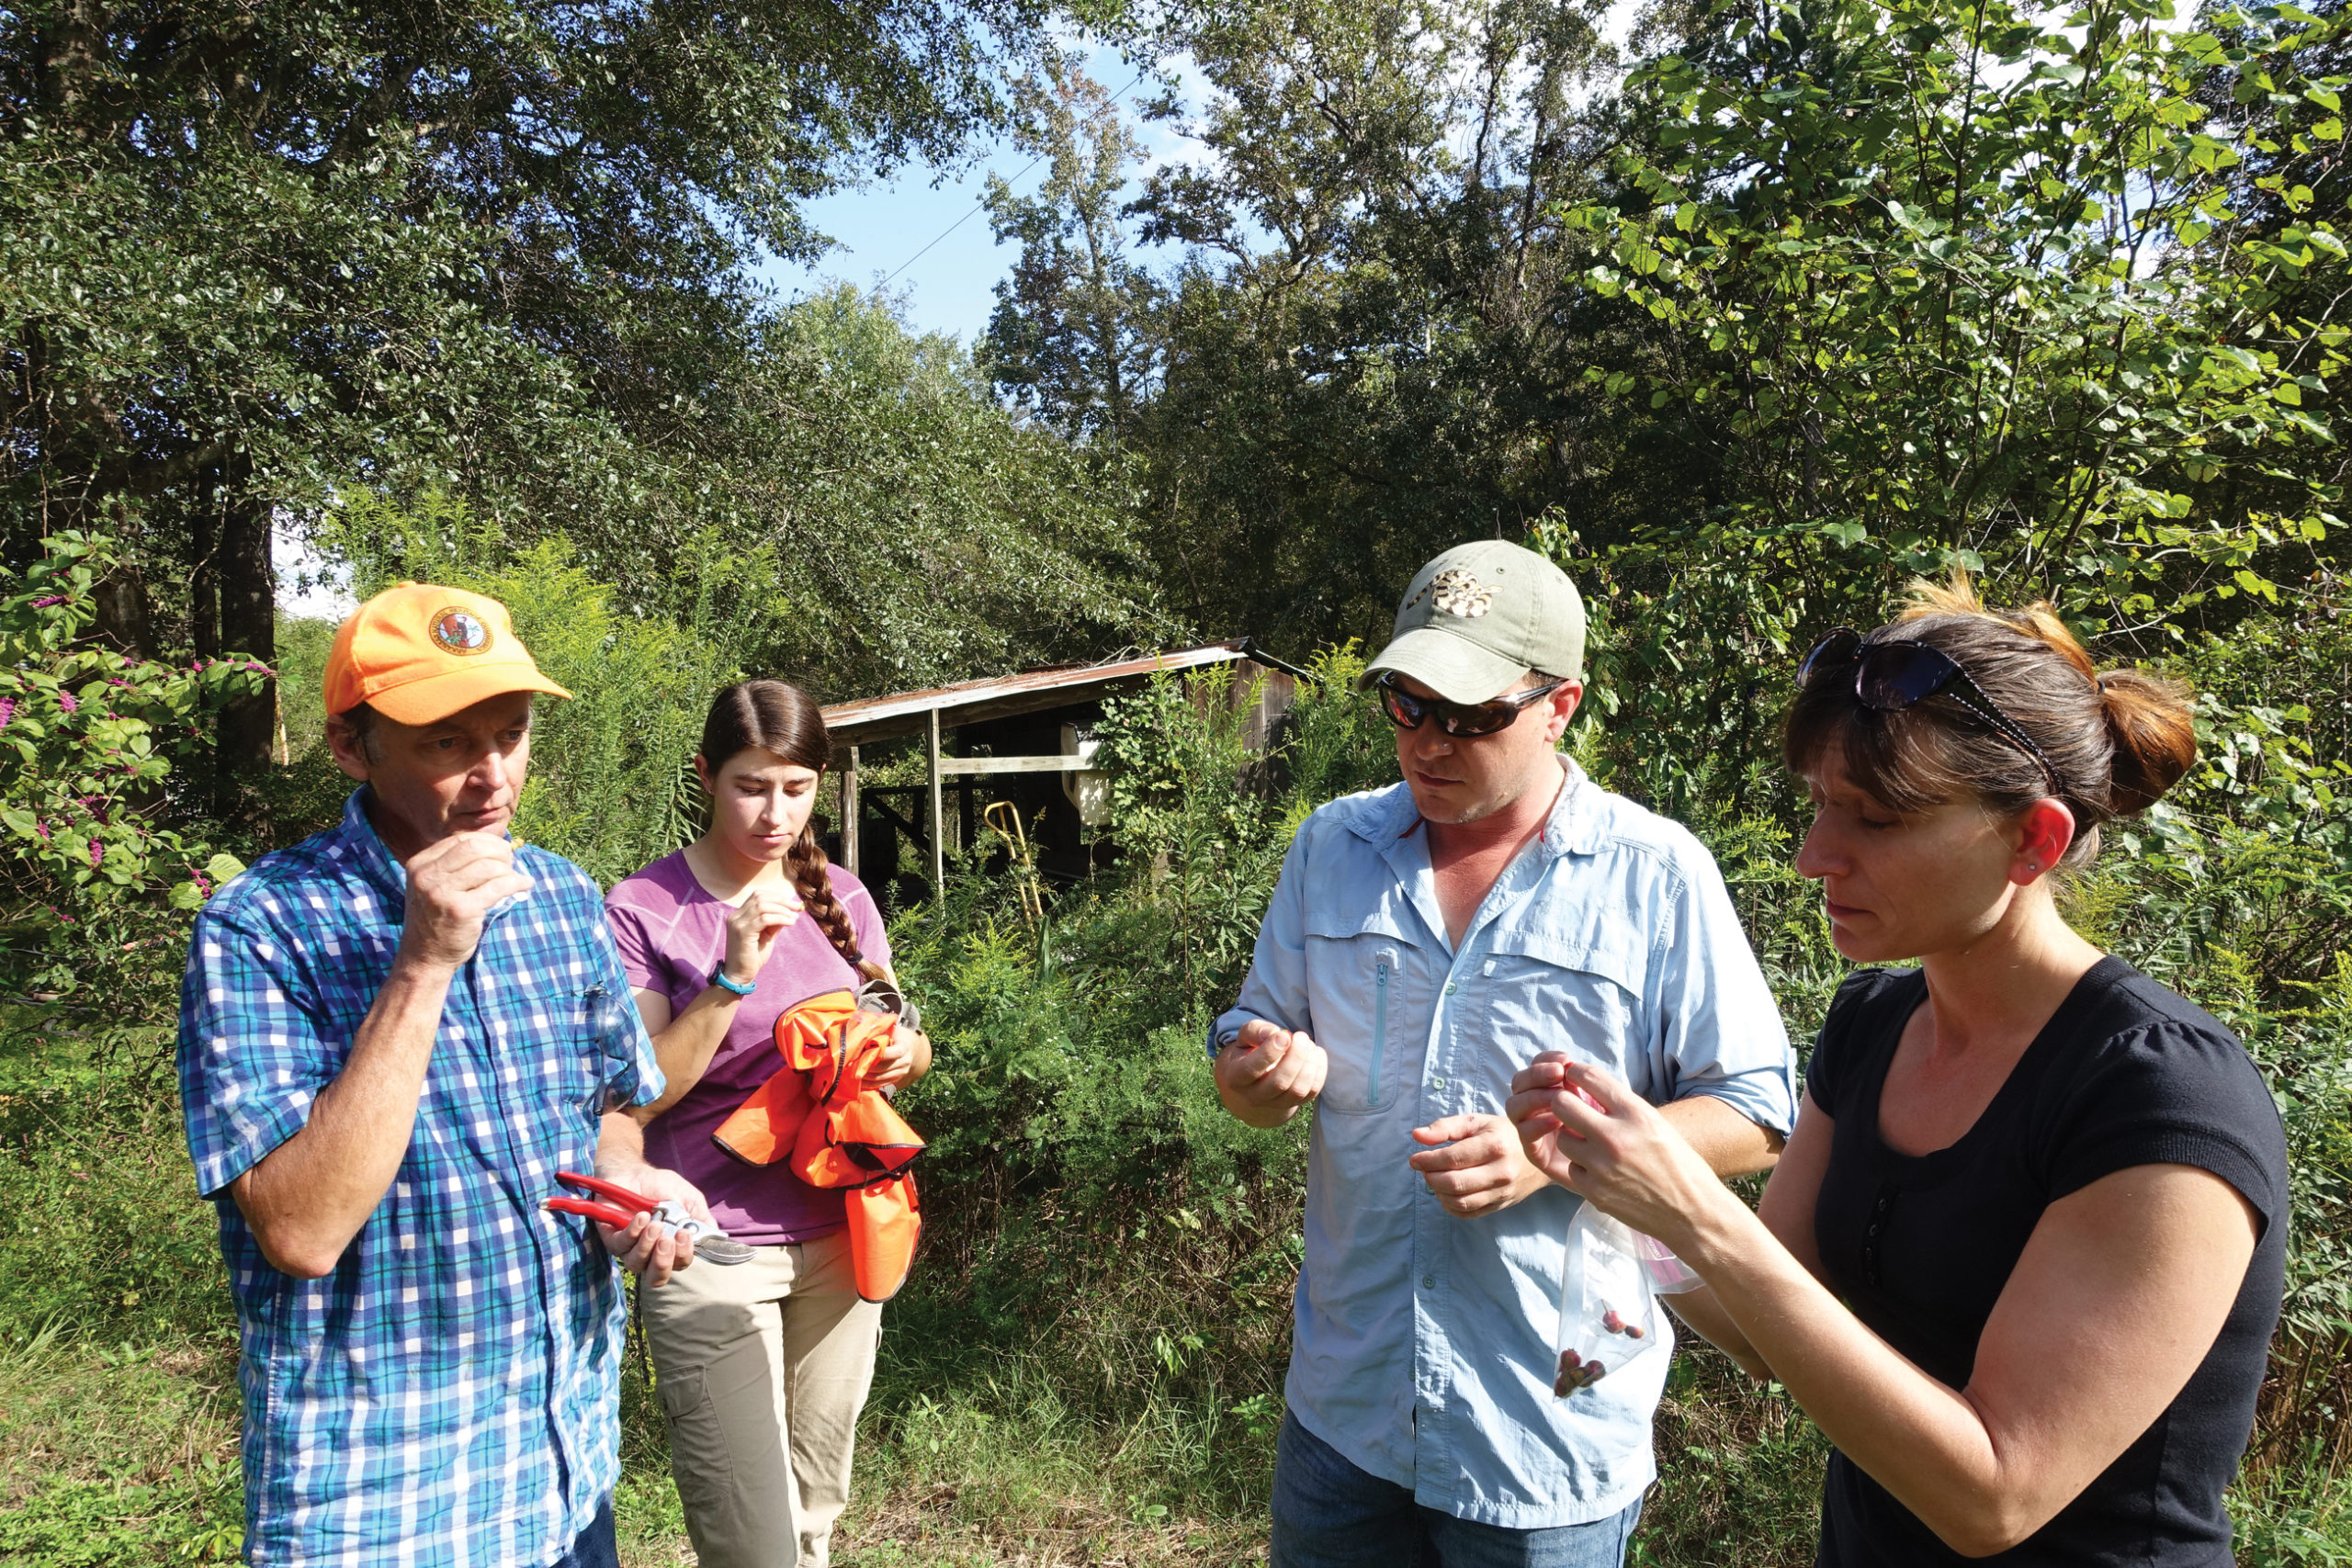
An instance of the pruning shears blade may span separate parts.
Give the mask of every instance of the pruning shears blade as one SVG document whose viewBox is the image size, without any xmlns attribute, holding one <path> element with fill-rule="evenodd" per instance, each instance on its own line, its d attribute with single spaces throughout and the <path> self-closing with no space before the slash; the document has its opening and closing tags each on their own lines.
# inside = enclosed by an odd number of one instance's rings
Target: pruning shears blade
<svg viewBox="0 0 2352 1568">
<path fill-rule="evenodd" d="M 734 1266 L 749 1261 L 753 1255 L 752 1247 L 727 1236 L 713 1224 L 695 1219 L 675 1200 L 655 1201 L 616 1184 L 575 1172 L 558 1171 L 558 1181 L 587 1189 L 610 1201 L 602 1202 L 564 1194 L 543 1200 L 545 1209 L 587 1216 L 613 1229 L 625 1229 L 639 1213 L 691 1239 L 696 1258 L 719 1266 Z"/>
</svg>

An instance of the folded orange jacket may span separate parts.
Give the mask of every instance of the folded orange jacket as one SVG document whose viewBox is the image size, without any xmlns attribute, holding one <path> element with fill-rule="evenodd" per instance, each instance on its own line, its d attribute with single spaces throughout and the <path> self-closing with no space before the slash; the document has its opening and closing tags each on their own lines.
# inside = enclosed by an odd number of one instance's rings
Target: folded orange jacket
<svg viewBox="0 0 2352 1568">
<path fill-rule="evenodd" d="M 869 982 L 854 993 L 846 988 L 808 998 L 780 1015 L 774 1033 L 784 1065 L 713 1133 L 714 1142 L 730 1156 L 756 1167 L 781 1163 L 815 1187 L 846 1189 L 848 1226 L 855 1286 L 863 1299 L 881 1303 L 896 1293 L 907 1277 L 921 1231 L 919 1199 L 908 1166 L 925 1145 L 865 1074 L 888 1046 L 899 1016 L 897 992 L 884 983 Z"/>
</svg>

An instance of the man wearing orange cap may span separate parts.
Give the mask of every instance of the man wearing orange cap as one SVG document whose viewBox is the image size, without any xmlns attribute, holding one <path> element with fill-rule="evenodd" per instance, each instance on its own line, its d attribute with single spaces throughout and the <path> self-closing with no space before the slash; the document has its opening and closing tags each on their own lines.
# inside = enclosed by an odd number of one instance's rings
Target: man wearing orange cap
<svg viewBox="0 0 2352 1568">
<path fill-rule="evenodd" d="M 626 1309 L 613 1258 L 656 1286 L 692 1259 L 692 1244 L 640 1216 L 624 1232 L 543 1210 L 559 1171 L 588 1169 L 709 1220 L 699 1193 L 673 1173 L 648 1168 L 632 1106 L 652 1102 L 665 1087 L 606 927 L 599 890 L 577 866 L 507 834 L 528 764 L 533 694 L 570 695 L 541 674 L 497 602 L 447 587 L 405 582 L 363 604 L 336 634 L 324 676 L 329 740 L 337 762 L 358 783 L 338 827 L 262 860 L 215 895 L 197 919 L 184 989 L 178 1060 L 188 1139 L 203 1193 L 215 1200 L 243 1332 L 247 1553 L 254 1564 L 604 1565 L 616 1563 L 610 1498 L 617 1475 L 617 1381 Z"/>
</svg>

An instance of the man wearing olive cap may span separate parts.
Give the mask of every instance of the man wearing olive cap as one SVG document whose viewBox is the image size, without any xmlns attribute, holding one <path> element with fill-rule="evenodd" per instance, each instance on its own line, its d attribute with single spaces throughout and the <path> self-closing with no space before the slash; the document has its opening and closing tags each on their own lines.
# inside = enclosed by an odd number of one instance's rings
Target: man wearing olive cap
<svg viewBox="0 0 2352 1568">
<path fill-rule="evenodd" d="M 1556 748 L 1582 696 L 1583 607 L 1568 577 L 1545 558 L 1492 540 L 1449 549 L 1417 573 L 1366 678 L 1396 728 L 1401 784 L 1340 799 L 1311 815 L 1292 844 L 1237 1004 L 1211 1026 L 1218 1091 L 1228 1111 L 1255 1126 L 1275 1126 L 1316 1102 L 1285 1420 L 1278 1440 L 1270 1560 L 1275 1568 L 1616 1568 L 1655 1471 L 1648 1426 L 1669 1359 L 1662 1345 L 1568 1400 L 1553 1393 L 1564 1240 L 1579 1200 L 1531 1167 L 1503 1111 L 1513 1075 L 1541 1051 L 1565 1050 L 1621 1074 L 1726 1175 L 1766 1168 L 1794 1118 L 1792 1063 L 1784 1030 L 1712 858 L 1687 830 L 1597 786 Z"/>
<path fill-rule="evenodd" d="M 623 1108 L 652 1102 L 665 1087 L 608 931 L 598 888 L 578 867 L 507 833 L 529 761 L 533 694 L 569 695 L 539 671 L 497 602 L 449 588 L 406 582 L 363 604 L 334 639 L 324 682 L 334 760 L 359 783 L 337 827 L 259 862 L 212 897 L 195 923 L 183 996 L 178 1060 L 187 1134 L 202 1192 L 214 1200 L 242 1325 L 247 1558 L 252 1563 L 598 1568 L 616 1563 L 610 1497 L 617 1477 L 617 1378 L 625 1316 L 614 1258 L 655 1286 L 692 1259 L 692 1246 L 639 1217 L 624 1232 L 541 1209 L 560 1171 L 590 1170 L 709 1219 L 699 1194 L 673 1174 L 644 1166 L 640 1127 Z"/>
</svg>

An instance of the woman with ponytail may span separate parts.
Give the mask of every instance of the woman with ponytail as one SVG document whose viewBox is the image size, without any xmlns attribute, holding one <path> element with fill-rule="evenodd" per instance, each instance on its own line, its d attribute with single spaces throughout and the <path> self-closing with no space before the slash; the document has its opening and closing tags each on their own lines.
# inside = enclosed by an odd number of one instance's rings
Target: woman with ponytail
<svg viewBox="0 0 2352 1568">
<path fill-rule="evenodd" d="M 1834 944 L 1860 967 L 1839 987 L 1812 1057 L 1798 1122 L 1756 1213 L 1729 1192 L 1659 1114 L 1606 1074 L 1550 1053 L 1518 1076 L 1509 1110 L 1534 1162 L 1603 1210 L 1670 1246 L 1704 1282 L 1671 1303 L 1751 1373 L 1782 1383 L 1832 1441 L 1817 1562 L 1834 1568 L 1982 1561 L 2217 1568 L 2233 1561 L 2224 1493 L 2248 1438 L 2281 1299 L 2289 1197 L 2284 1133 L 2266 1084 L 2226 1026 L 2070 929 L 2052 897 L 2057 879 L 2091 864 L 2107 820 L 2146 809 L 2188 770 L 2196 747 L 2186 693 L 2140 670 L 2100 671 L 2049 606 L 1994 614 L 1961 581 L 1916 587 L 1902 616 L 1867 636 L 1834 631 L 1804 660 L 1784 736 L 1784 760 L 1807 786 L 1815 812 L 1796 867 L 1821 883 Z"/>
<path fill-rule="evenodd" d="M 607 898 L 607 915 L 668 1088 L 644 1112 L 649 1159 L 691 1174 L 726 1234 L 754 1247 L 753 1260 L 737 1268 L 700 1269 L 696 1290 L 645 1292 L 640 1303 L 688 1529 L 705 1568 L 824 1568 L 832 1525 L 848 1496 L 856 1420 L 871 1382 L 880 1329 L 879 1304 L 860 1301 L 852 1275 L 843 1191 L 809 1186 L 785 1167 L 740 1165 L 713 1145 L 711 1133 L 777 1069 L 775 1022 L 793 1004 L 889 974 L 888 941 L 874 899 L 854 876 L 829 863 L 809 820 L 832 747 L 816 705 L 794 685 L 761 679 L 718 693 L 693 763 L 711 804 L 710 828 L 692 844 L 617 884 Z M 924 1036 L 903 1026 L 870 1082 L 892 1090 L 927 1071 L 931 1049 Z"/>
</svg>

